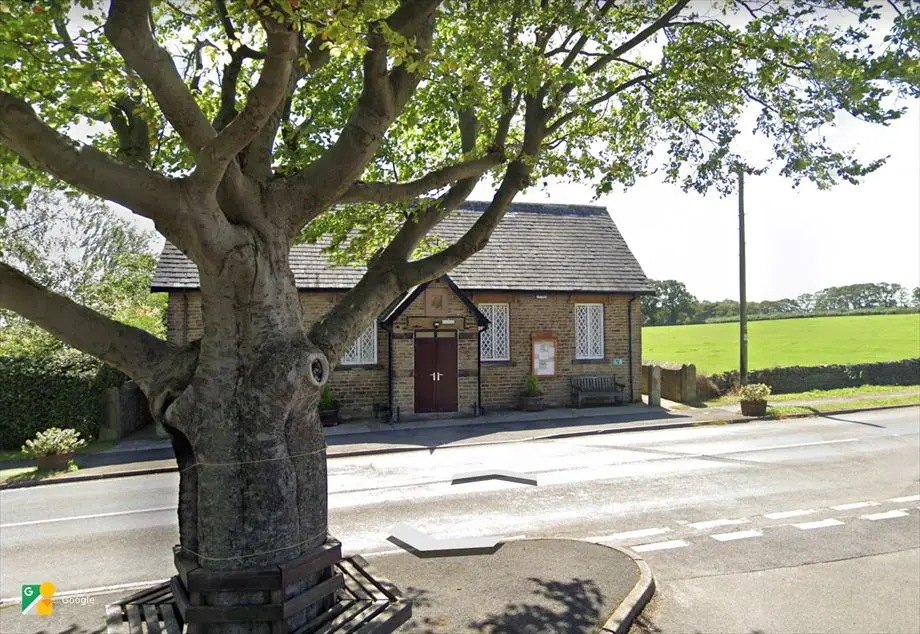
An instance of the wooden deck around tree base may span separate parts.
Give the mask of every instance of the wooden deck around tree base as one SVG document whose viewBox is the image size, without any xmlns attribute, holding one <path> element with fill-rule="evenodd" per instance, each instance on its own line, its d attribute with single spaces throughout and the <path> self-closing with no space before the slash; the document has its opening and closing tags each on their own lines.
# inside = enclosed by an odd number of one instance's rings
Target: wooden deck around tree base
<svg viewBox="0 0 920 634">
<path fill-rule="evenodd" d="M 359 555 L 340 559 L 333 567 L 335 574 L 328 581 L 342 579 L 341 587 L 332 591 L 337 600 L 333 606 L 305 625 L 296 630 L 293 634 L 336 634 L 340 633 L 383 634 L 393 632 L 411 617 L 411 602 L 403 597 L 395 586 L 380 575 Z M 134 594 L 117 603 L 106 606 L 107 634 L 183 634 L 190 631 L 186 619 L 190 606 L 180 577 L 174 577 L 168 581 Z M 239 611 L 246 608 L 232 608 Z"/>
</svg>

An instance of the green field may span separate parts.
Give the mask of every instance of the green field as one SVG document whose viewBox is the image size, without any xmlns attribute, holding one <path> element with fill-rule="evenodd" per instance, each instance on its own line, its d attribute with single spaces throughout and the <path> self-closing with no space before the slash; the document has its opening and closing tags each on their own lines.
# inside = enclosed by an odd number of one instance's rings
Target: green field
<svg viewBox="0 0 920 634">
<path fill-rule="evenodd" d="M 907 314 L 804 318 L 748 322 L 748 369 L 791 366 L 812 366 L 826 364 L 845 364 L 906 359 L 920 357 L 920 314 Z M 699 371 L 709 374 L 738 369 L 739 325 L 735 323 L 645 327 L 642 332 L 643 346 L 643 361 L 694 363 Z"/>
</svg>

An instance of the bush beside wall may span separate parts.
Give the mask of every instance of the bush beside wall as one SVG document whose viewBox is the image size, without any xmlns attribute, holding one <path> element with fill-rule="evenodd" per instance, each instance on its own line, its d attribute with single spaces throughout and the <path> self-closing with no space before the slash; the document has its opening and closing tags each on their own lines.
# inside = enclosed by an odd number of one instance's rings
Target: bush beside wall
<svg viewBox="0 0 920 634">
<path fill-rule="evenodd" d="M 127 378 L 115 369 L 85 355 L 68 353 L 59 355 L 37 356 L 0 356 L 0 449 L 19 449 L 25 441 L 40 431 L 53 427 L 76 429 L 84 438 L 93 439 L 98 437 L 103 395 L 106 388 L 122 384 Z"/>
<path fill-rule="evenodd" d="M 830 365 L 810 367 L 797 366 L 748 371 L 748 383 L 763 383 L 770 386 L 774 394 L 795 393 L 818 389 L 822 390 L 870 385 L 920 385 L 920 358 L 898 361 L 869 363 L 849 365 Z M 723 393 L 730 391 L 739 385 L 739 376 L 737 370 L 713 375 L 709 378 Z"/>
</svg>

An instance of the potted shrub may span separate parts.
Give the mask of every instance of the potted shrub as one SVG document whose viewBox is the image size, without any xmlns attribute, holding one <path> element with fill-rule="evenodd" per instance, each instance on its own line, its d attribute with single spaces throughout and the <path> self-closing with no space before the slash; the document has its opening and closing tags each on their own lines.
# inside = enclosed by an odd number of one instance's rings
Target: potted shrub
<svg viewBox="0 0 920 634">
<path fill-rule="evenodd" d="M 746 416 L 766 416 L 767 398 L 771 392 L 771 388 L 767 385 L 759 383 L 742 386 L 740 391 L 741 399 L 740 403 L 742 414 Z"/>
<path fill-rule="evenodd" d="M 76 449 L 85 445 L 86 441 L 80 438 L 79 433 L 73 429 L 63 429 L 55 427 L 37 433 L 34 439 L 28 440 L 22 448 L 23 454 L 36 458 L 39 469 L 46 470 L 62 470 L 67 468 L 68 463 L 73 456 Z"/>
<path fill-rule="evenodd" d="M 318 407 L 320 419 L 324 426 L 333 426 L 339 423 L 339 417 L 340 405 L 339 401 L 335 399 L 330 387 L 328 383 L 324 388 Z"/>
<path fill-rule="evenodd" d="M 538 411 L 544 409 L 544 402 L 543 393 L 540 387 L 536 376 L 530 373 L 526 380 L 524 391 L 520 398 L 520 406 L 523 411 Z"/>
</svg>

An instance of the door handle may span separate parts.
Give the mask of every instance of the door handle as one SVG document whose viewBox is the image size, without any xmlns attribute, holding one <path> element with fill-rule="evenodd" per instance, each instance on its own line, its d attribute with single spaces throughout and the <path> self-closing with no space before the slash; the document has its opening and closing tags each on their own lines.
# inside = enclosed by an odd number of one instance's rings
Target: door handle
<svg viewBox="0 0 920 634">
<path fill-rule="evenodd" d="M 437 373 L 437 381 L 440 381 L 442 376 L 443 376 L 442 373 L 438 372 Z"/>
<path fill-rule="evenodd" d="M 433 381 L 437 381 L 438 379 L 438 373 L 436 372 L 432 372 L 431 375 Z"/>
</svg>

